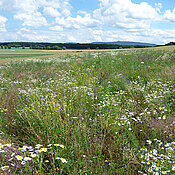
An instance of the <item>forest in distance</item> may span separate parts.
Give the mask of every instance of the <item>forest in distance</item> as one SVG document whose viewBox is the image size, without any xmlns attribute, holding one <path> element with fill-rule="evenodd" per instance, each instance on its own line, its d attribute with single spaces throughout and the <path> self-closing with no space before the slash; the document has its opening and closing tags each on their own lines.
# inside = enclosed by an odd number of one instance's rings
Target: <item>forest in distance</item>
<svg viewBox="0 0 175 175">
<path fill-rule="evenodd" d="M 106 42 L 82 43 L 54 43 L 30 42 L 1 42 L 0 44 L 0 48 L 2 49 L 21 48 L 25 49 L 27 48 L 32 49 L 51 50 L 57 50 L 76 49 L 116 49 L 135 48 L 140 48 L 151 47 L 155 47 L 158 45 L 146 43 L 133 42 L 119 41 L 117 42 Z M 167 45 L 171 44 L 171 45 L 175 44 L 172 42 L 167 44 Z"/>
</svg>

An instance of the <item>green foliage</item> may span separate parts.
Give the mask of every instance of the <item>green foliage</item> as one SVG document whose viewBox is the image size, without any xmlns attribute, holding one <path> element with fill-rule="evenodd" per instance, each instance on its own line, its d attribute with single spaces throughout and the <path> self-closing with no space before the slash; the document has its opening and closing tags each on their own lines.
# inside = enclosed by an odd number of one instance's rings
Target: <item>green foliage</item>
<svg viewBox="0 0 175 175">
<path fill-rule="evenodd" d="M 0 54 L 0 59 L 16 58 L 25 58 L 32 57 L 36 57 L 39 56 L 37 57 L 42 56 L 46 56 L 51 54 Z"/>
<path fill-rule="evenodd" d="M 135 175 L 139 172 L 146 173 L 151 173 L 157 170 L 150 166 L 159 167 L 159 174 L 163 174 L 163 171 L 174 173 L 173 167 L 174 165 L 174 136 L 173 125 L 169 121 L 173 120 L 174 112 L 174 73 L 164 74 L 165 69 L 172 69 L 174 52 L 166 54 L 158 51 L 135 51 L 100 52 L 78 53 L 61 58 L 33 60 L 15 62 L 4 65 L 0 68 L 0 85 L 1 89 L 0 96 L 0 117 L 1 121 L 0 128 L 4 136 L 20 147 L 24 145 L 31 146 L 33 150 L 38 156 L 34 159 L 29 148 L 26 148 L 27 151 L 21 152 L 15 147 L 13 152 L 17 155 L 32 157 L 32 160 L 21 166 L 22 161 L 16 160 L 14 168 L 10 165 L 9 169 L 14 173 L 33 174 L 39 171 L 40 174 L 122 174 Z M 12 154 L 4 152 L 1 161 L 1 169 L 6 165 Z M 3 144 L 3 149 L 10 150 L 7 145 Z M 157 146 L 157 142 L 162 143 L 162 147 Z M 159 157 L 162 157 L 162 161 L 167 163 L 162 164 Z M 58 144 L 63 146 L 54 146 L 54 144 Z M 146 150 L 144 157 L 142 152 Z M 43 145 L 38 148 L 37 144 Z"/>
</svg>

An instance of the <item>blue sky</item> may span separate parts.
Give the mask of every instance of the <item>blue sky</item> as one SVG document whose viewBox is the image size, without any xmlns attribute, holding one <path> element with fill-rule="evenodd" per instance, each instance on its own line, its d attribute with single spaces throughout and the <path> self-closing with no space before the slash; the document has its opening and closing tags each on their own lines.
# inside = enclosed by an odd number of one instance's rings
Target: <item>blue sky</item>
<svg viewBox="0 0 175 175">
<path fill-rule="evenodd" d="M 82 43 L 98 41 L 133 41 L 146 42 L 160 44 L 164 44 L 174 40 L 175 43 L 175 0 L 99 0 L 24 0 L 0 0 L 0 42 L 15 41 L 23 41 L 46 42 L 78 42 Z"/>
</svg>

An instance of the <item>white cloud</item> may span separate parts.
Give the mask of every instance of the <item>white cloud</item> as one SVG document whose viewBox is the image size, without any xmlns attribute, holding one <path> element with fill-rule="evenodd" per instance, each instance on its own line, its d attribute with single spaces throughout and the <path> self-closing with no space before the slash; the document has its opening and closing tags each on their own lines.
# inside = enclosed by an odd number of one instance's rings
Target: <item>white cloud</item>
<svg viewBox="0 0 175 175">
<path fill-rule="evenodd" d="M 37 27 L 49 25 L 48 24 L 46 20 L 42 15 L 40 12 L 36 12 L 32 14 L 22 13 L 21 13 L 14 15 L 14 19 L 23 21 L 23 24 L 21 25 L 26 26 L 30 26 Z"/>
<path fill-rule="evenodd" d="M 28 40 L 26 41 L 37 42 L 56 42 L 63 41 L 64 39 L 64 34 L 52 31 L 42 30 L 21 30 L 17 32 L 17 38 L 19 39 L 16 39 L 20 41 L 24 41 Z"/>
<path fill-rule="evenodd" d="M 32 13 L 37 11 L 37 10 L 40 6 L 43 1 L 44 0 L 24 0 L 26 1 L 22 0 L 0 0 L 2 4 L 0 8 L 1 9 L 2 9 L 7 12 L 12 13 Z"/>
<path fill-rule="evenodd" d="M 55 27 L 51 27 L 48 29 L 55 31 L 63 31 L 63 28 L 60 26 L 53 26 Z"/>
<path fill-rule="evenodd" d="M 6 24 L 7 18 L 0 16 L 0 37 L 5 40 L 26 41 L 36 41 L 59 42 L 81 42 L 104 41 L 111 41 L 124 40 L 159 43 L 166 43 L 170 41 L 175 41 L 175 30 L 161 30 L 151 28 L 151 24 L 156 21 L 169 22 L 175 22 L 175 9 L 171 11 L 167 10 L 162 16 L 161 12 L 162 8 L 162 3 L 155 3 L 154 7 L 145 2 L 139 3 L 135 3 L 131 0 L 99 0 L 99 7 L 91 14 L 85 11 L 77 10 L 77 15 L 73 16 L 71 13 L 72 6 L 70 4 L 70 0 L 12 0 L 0 0 L 0 10 L 2 10 L 13 15 L 14 19 L 22 22 L 21 30 L 17 32 L 5 32 L 4 36 L 1 32 L 6 31 Z M 46 30 L 41 30 L 40 26 L 47 26 Z M 52 21 L 47 17 L 53 17 Z"/>
<path fill-rule="evenodd" d="M 62 1 L 60 0 L 43 0 L 43 4 L 42 5 L 44 8 L 43 13 L 44 11 L 44 14 L 52 17 L 56 17 L 61 15 L 64 16 L 69 16 L 71 15 L 71 11 L 72 7 L 69 2 L 69 0 Z"/>
<path fill-rule="evenodd" d="M 135 28 L 141 28 L 139 29 L 149 28 L 150 26 L 151 21 L 153 21 L 159 19 L 159 15 L 154 8 L 149 5 L 148 3 L 144 2 L 143 2 L 140 4 L 135 4 L 130 1 L 132 0 L 99 0 L 101 1 L 100 6 L 100 8 L 95 10 L 94 12 L 94 16 L 96 19 L 100 19 L 103 24 L 104 25 L 105 25 L 113 27 L 119 27 L 128 29 Z"/>
<path fill-rule="evenodd" d="M 2 16 L 0 16 L 0 32 L 6 32 L 6 28 L 5 24 L 7 20 L 8 19 Z"/>
<path fill-rule="evenodd" d="M 56 24 L 58 24 L 64 27 L 65 28 L 73 29 L 86 28 L 84 27 L 90 28 L 97 27 L 97 26 L 99 23 L 99 21 L 95 19 L 92 18 L 90 14 L 85 14 L 85 16 L 81 17 L 83 16 L 78 15 L 74 18 L 69 16 L 70 17 L 64 18 L 65 17 L 60 17 L 56 18 Z"/>
<path fill-rule="evenodd" d="M 161 13 L 162 5 L 162 3 L 155 3 L 156 8 L 155 8 L 157 12 Z"/>
<path fill-rule="evenodd" d="M 117 40 L 128 41 L 145 42 L 159 44 L 163 44 L 167 43 L 171 41 L 175 41 L 175 30 L 167 30 L 155 29 L 151 29 L 139 31 L 127 31 L 119 29 L 120 30 L 105 30 L 107 31 L 101 30 L 91 30 L 95 42 L 98 38 L 98 42 L 99 41 L 119 41 Z"/>
<path fill-rule="evenodd" d="M 139 34 L 144 37 L 143 38 L 145 41 L 146 39 L 150 42 L 159 44 L 163 44 L 173 41 L 175 42 L 175 30 L 171 29 L 167 30 L 157 29 L 151 29 L 147 31 L 143 31 L 143 32 Z"/>
<path fill-rule="evenodd" d="M 44 15 L 52 17 L 56 17 L 62 15 L 57 11 L 58 10 L 52 7 L 44 7 L 43 14 L 44 12 Z"/>
<path fill-rule="evenodd" d="M 175 41 L 175 30 L 162 30 L 158 29 L 138 30 L 134 30 L 128 31 L 121 29 L 107 29 L 109 30 L 98 29 L 84 28 L 68 30 L 70 29 L 62 30 L 61 30 L 60 26 L 58 27 L 53 28 L 50 27 L 50 31 L 48 30 L 42 30 L 28 29 L 27 27 L 23 28 L 22 29 L 15 33 L 10 32 L 12 33 L 5 32 L 4 34 L 0 33 L 1 40 L 8 41 L 21 41 L 42 42 L 58 42 L 56 43 L 63 42 L 80 42 L 78 43 L 84 42 L 105 41 L 119 41 L 117 40 L 134 41 L 147 42 L 151 43 L 162 44 L 167 43 L 171 41 Z"/>
<path fill-rule="evenodd" d="M 71 5 L 69 4 L 69 0 L 62 1 L 60 0 L 12 0 L 0 0 L 0 5 L 1 3 L 0 10 L 3 10 L 8 13 L 14 13 L 14 19 L 23 21 L 23 26 L 29 26 L 36 27 L 45 26 L 47 25 L 47 21 L 45 17 L 43 15 L 52 17 L 56 17 L 61 15 L 63 16 L 67 16 L 71 15 L 70 9 L 71 11 Z M 40 10 L 43 8 L 43 11 Z"/>
<path fill-rule="evenodd" d="M 171 12 L 170 10 L 166 10 L 163 16 L 164 19 L 170 21 L 171 22 L 175 22 L 175 7 L 174 10 Z"/>
<path fill-rule="evenodd" d="M 21 28 L 21 31 L 27 32 L 31 32 L 30 31 L 29 29 L 24 27 L 25 28 Z"/>
</svg>

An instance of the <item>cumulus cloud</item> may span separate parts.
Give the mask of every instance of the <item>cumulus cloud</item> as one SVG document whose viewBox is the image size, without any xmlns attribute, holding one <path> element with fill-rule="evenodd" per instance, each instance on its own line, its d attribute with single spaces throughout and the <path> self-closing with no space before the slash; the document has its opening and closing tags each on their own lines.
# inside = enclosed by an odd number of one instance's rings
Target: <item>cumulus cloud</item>
<svg viewBox="0 0 175 175">
<path fill-rule="evenodd" d="M 14 19 L 23 21 L 23 25 L 22 23 L 23 26 L 28 26 L 37 27 L 49 25 L 48 24 L 46 20 L 42 15 L 40 12 L 36 12 L 32 14 L 22 13 L 21 13 L 14 15 Z"/>
<path fill-rule="evenodd" d="M 2 16 L 0 16 L 0 32 L 6 32 L 6 28 L 5 24 L 7 20 L 8 19 Z"/>
<path fill-rule="evenodd" d="M 135 28 L 149 28 L 150 26 L 151 21 L 156 20 L 159 18 L 159 15 L 155 9 L 147 3 L 145 2 L 143 2 L 139 4 L 132 3 L 131 0 L 100 0 L 100 8 L 96 9 L 93 16 L 98 19 L 102 19 L 101 20 L 103 23 L 103 25 L 107 25 L 113 27 L 119 27 L 128 29 Z"/>
<path fill-rule="evenodd" d="M 167 43 L 171 41 L 175 41 L 175 30 L 167 30 L 155 29 L 151 29 L 139 31 L 135 30 L 136 31 L 126 31 L 121 29 L 117 30 L 100 30 L 96 29 L 98 30 L 91 30 L 92 34 L 93 34 L 93 38 L 90 39 L 95 39 L 92 41 L 109 41 L 107 42 L 114 41 L 119 41 L 117 40 L 126 41 L 132 41 L 145 42 L 159 44 Z"/>
<path fill-rule="evenodd" d="M 40 30 L 30 29 L 26 27 L 15 33 L 9 33 L 5 32 L 4 35 L 0 32 L 0 37 L 7 41 L 21 41 L 42 42 L 74 42 L 80 42 L 78 43 L 84 42 L 105 41 L 119 41 L 117 40 L 134 41 L 147 42 L 159 44 L 167 43 L 171 41 L 175 41 L 175 30 L 171 30 L 151 29 L 145 30 L 139 31 L 141 30 L 136 30 L 128 31 L 120 29 L 116 30 L 117 29 L 107 29 L 109 30 L 100 29 L 84 28 L 76 29 L 68 30 L 70 29 L 64 30 L 60 30 L 60 27 L 56 27 L 49 30 Z"/>
<path fill-rule="evenodd" d="M 85 14 L 85 16 L 82 16 L 78 15 L 75 17 L 66 17 L 68 18 L 60 17 L 56 18 L 56 24 L 58 24 L 64 27 L 65 28 L 74 29 L 78 29 L 82 27 L 89 27 L 87 28 L 91 27 L 90 28 L 96 27 L 99 23 L 100 22 L 96 19 L 93 19 L 90 14 Z"/>
<path fill-rule="evenodd" d="M 61 15 L 62 16 L 66 16 L 66 17 L 71 15 L 71 11 L 72 7 L 69 2 L 69 0 L 63 0 L 65 1 L 57 0 L 43 0 L 43 3 L 41 4 L 44 8 L 43 13 L 44 11 L 44 14 L 52 17 L 56 17 Z"/>
<path fill-rule="evenodd" d="M 70 15 L 71 5 L 69 4 L 69 0 L 62 1 L 60 0 L 24 0 L 13 0 L 15 1 L 9 0 L 0 0 L 0 5 L 1 3 L 0 10 L 4 10 L 6 12 L 10 13 L 14 13 L 14 19 L 17 20 L 23 21 L 23 26 L 29 26 L 36 27 L 45 26 L 48 24 L 46 19 L 45 16 L 56 17 L 61 15 L 65 16 L 69 16 Z M 43 10 L 43 11 L 41 10 L 42 8 Z"/>
<path fill-rule="evenodd" d="M 43 14 L 44 12 L 44 15 L 51 17 L 56 17 L 61 15 L 58 11 L 58 10 L 52 7 L 44 7 Z"/>
<path fill-rule="evenodd" d="M 2 10 L 6 13 L 11 13 L 15 20 L 22 21 L 21 29 L 17 32 L 6 33 L 2 36 L 1 32 L 6 31 L 6 24 L 7 18 L 0 16 L 0 37 L 9 40 L 8 38 L 20 41 L 37 41 L 60 42 L 81 42 L 104 41 L 111 41 L 124 40 L 159 43 L 167 42 L 175 40 L 175 30 L 163 30 L 153 29 L 150 25 L 156 21 L 160 21 L 175 22 L 175 9 L 166 11 L 162 14 L 162 3 L 155 3 L 154 7 L 145 2 L 139 3 L 135 3 L 131 0 L 99 0 L 99 6 L 91 13 L 79 10 L 74 16 L 71 13 L 72 7 L 69 0 L 19 0 L 0 0 L 0 10 Z M 41 30 L 43 25 L 45 30 Z"/>
<path fill-rule="evenodd" d="M 169 10 L 166 10 L 163 16 L 164 19 L 170 21 L 171 22 L 175 22 L 175 9 L 174 7 L 173 11 Z"/>
</svg>

